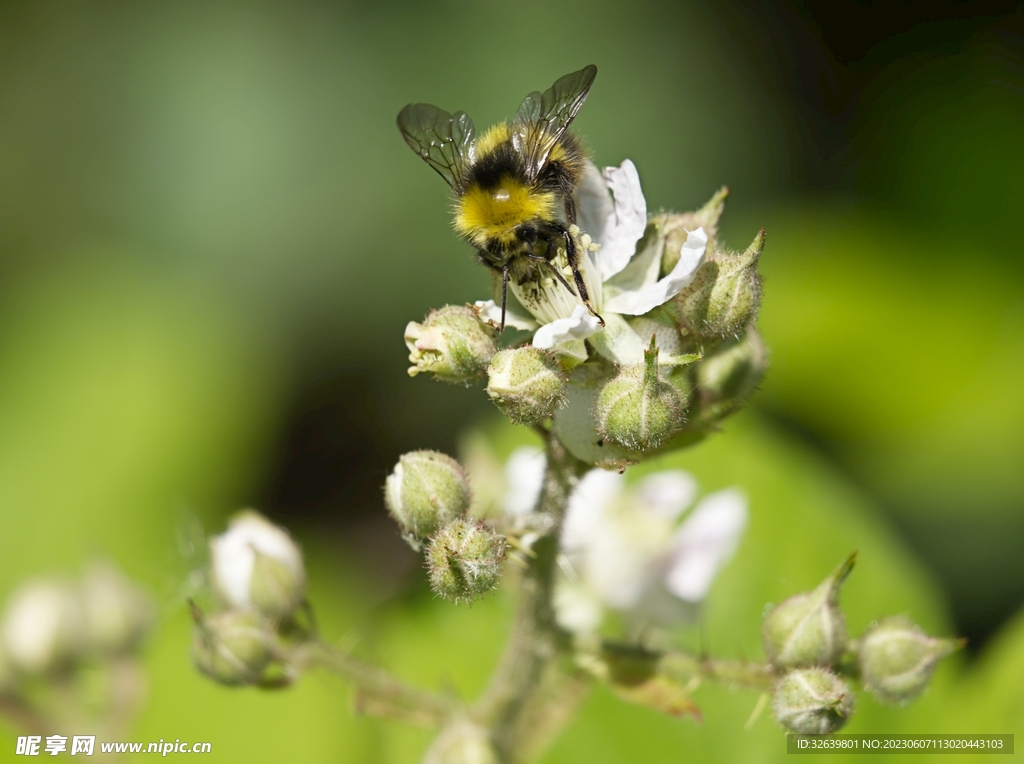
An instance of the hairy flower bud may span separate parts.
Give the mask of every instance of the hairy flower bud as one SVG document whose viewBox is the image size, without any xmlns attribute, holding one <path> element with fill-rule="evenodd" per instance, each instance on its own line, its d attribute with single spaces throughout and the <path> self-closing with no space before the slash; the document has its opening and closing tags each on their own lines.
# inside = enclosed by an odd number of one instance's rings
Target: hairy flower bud
<svg viewBox="0 0 1024 764">
<path fill-rule="evenodd" d="M 440 452 L 422 450 L 408 453 L 402 456 L 385 482 L 385 503 L 390 513 L 401 529 L 405 538 L 415 549 L 439 528 L 464 514 L 469 506 L 471 497 L 466 471 L 456 460 Z"/>
<path fill-rule="evenodd" d="M 679 431 L 684 420 L 685 401 L 679 390 L 660 376 L 657 342 L 652 338 L 650 349 L 644 351 L 645 363 L 622 369 L 619 374 L 605 385 L 599 394 L 595 413 L 598 431 L 603 438 L 634 451 L 647 451 L 657 448 Z"/>
<path fill-rule="evenodd" d="M 26 584 L 16 591 L 9 600 L 2 624 L 2 640 L 10 663 L 18 672 L 26 674 L 46 674 L 67 668 L 80 656 L 84 647 L 82 636 L 83 619 L 80 604 L 71 583 L 60 580 L 39 579 Z"/>
<path fill-rule="evenodd" d="M 429 540 L 426 551 L 426 562 L 431 588 L 440 596 L 458 603 L 471 601 L 496 588 L 501 574 L 501 565 L 507 553 L 507 543 L 506 538 L 479 522 L 457 519 L 444 526 Z"/>
<path fill-rule="evenodd" d="M 193 614 L 197 622 L 194 633 L 191 655 L 193 663 L 200 672 L 218 683 L 230 686 L 241 686 L 256 683 L 273 658 L 271 638 L 268 624 L 258 613 L 250 611 L 226 611 L 203 617 L 195 608 Z"/>
<path fill-rule="evenodd" d="M 306 578 L 301 551 L 287 532 L 253 510 L 247 510 L 234 515 L 225 534 L 212 538 L 210 544 L 212 581 L 217 594 L 227 606 L 238 610 L 254 609 L 271 618 L 283 618 L 292 614 L 305 597 Z"/>
<path fill-rule="evenodd" d="M 156 615 L 153 603 L 139 588 L 110 563 L 96 563 L 86 571 L 81 588 L 81 600 L 87 639 L 90 648 L 102 654 L 112 655 L 133 650 L 137 646 L 151 626 Z"/>
<path fill-rule="evenodd" d="M 831 671 L 817 666 L 790 671 L 777 682 L 773 690 L 773 712 L 778 723 L 795 733 L 806 735 L 823 735 L 835 732 L 842 727 L 853 712 L 854 702 L 852 691 L 846 683 Z"/>
<path fill-rule="evenodd" d="M 409 360 L 412 365 L 408 371 L 410 377 L 425 372 L 433 373 L 437 378 L 448 382 L 467 383 L 482 376 L 497 348 L 495 342 L 496 330 L 481 320 L 472 307 L 449 305 L 429 313 L 423 323 L 409 322 L 405 332 L 405 341 L 410 353 Z"/>
<path fill-rule="evenodd" d="M 498 764 L 498 758 L 490 743 L 487 729 L 477 725 L 467 719 L 458 719 L 447 727 L 437 738 L 431 746 L 423 760 L 424 764 Z"/>
<path fill-rule="evenodd" d="M 696 367 L 695 410 L 691 412 L 691 424 L 710 426 L 742 407 L 763 379 L 768 366 L 767 350 L 758 332 L 751 327 L 740 340 L 729 340 L 716 347 L 713 353 L 704 357 Z"/>
<path fill-rule="evenodd" d="M 513 423 L 528 425 L 536 424 L 550 417 L 566 402 L 567 375 L 551 354 L 531 345 L 498 351 L 492 358 L 488 371 L 487 393 L 494 402 L 508 417 Z"/>
<path fill-rule="evenodd" d="M 963 645 L 962 641 L 954 639 L 942 639 L 929 636 L 919 627 L 903 615 L 884 619 L 872 628 L 858 641 L 857 657 L 863 685 L 881 701 L 896 704 L 907 702 L 921 693 L 930 681 L 938 661 Z"/>
<path fill-rule="evenodd" d="M 701 266 L 690 285 L 677 295 L 676 302 L 684 330 L 702 337 L 722 338 L 739 335 L 756 318 L 761 299 L 761 280 L 757 267 L 765 243 L 765 232 L 762 228 L 749 247 L 741 254 L 717 249 Z"/>
<path fill-rule="evenodd" d="M 851 556 L 837 568 L 814 590 L 791 597 L 774 608 L 765 619 L 762 631 L 763 643 L 767 658 L 777 669 L 816 665 L 823 666 L 835 664 L 844 652 L 848 637 L 845 619 L 838 606 L 838 596 L 841 585 L 853 567 L 855 555 Z"/>
</svg>

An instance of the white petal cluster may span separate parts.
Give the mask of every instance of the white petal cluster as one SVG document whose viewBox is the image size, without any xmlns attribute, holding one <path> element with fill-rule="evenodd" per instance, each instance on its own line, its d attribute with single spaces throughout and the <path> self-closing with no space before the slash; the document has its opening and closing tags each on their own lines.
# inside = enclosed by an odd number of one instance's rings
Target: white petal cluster
<svg viewBox="0 0 1024 764">
<path fill-rule="evenodd" d="M 234 609 L 245 610 L 253 608 L 267 609 L 261 595 L 263 589 L 274 588 L 270 598 L 274 600 L 271 615 L 283 614 L 294 608 L 302 598 L 305 586 L 305 573 L 300 549 L 287 532 L 254 511 L 246 511 L 238 514 L 232 519 L 226 532 L 210 540 L 211 572 L 213 585 L 225 604 Z M 257 554 L 273 563 L 278 572 L 277 576 L 257 575 Z"/>
<path fill-rule="evenodd" d="M 734 553 L 747 521 L 747 502 L 741 491 L 733 488 L 703 496 L 691 510 L 699 489 L 689 473 L 673 470 L 653 474 L 628 487 L 619 473 L 596 469 L 584 475 L 569 500 L 561 537 L 564 576 L 559 580 L 555 596 L 556 612 L 560 625 L 573 632 L 592 632 L 601 625 L 606 609 L 620 612 L 628 621 L 671 626 L 687 618 L 707 594 L 716 574 Z M 515 452 L 506 467 L 510 487 L 504 501 L 506 511 L 518 513 L 532 507 L 539 492 L 545 462 L 543 455 L 529 448 Z"/>
<path fill-rule="evenodd" d="M 43 674 L 66 665 L 79 654 L 84 646 L 84 623 L 82 611 L 71 583 L 56 579 L 38 579 L 27 583 L 11 595 L 4 614 L 0 635 L 4 651 L 15 668 L 27 674 Z"/>
<path fill-rule="evenodd" d="M 649 336 L 641 338 L 622 317 L 642 316 L 671 300 L 691 283 L 706 254 L 708 237 L 702 227 L 691 232 L 681 248 L 680 257 L 670 273 L 660 278 L 662 253 L 656 245 L 639 248 L 647 227 L 647 208 L 636 168 L 629 159 L 617 167 L 610 167 L 601 172 L 590 166 L 576 192 L 583 247 L 580 269 L 591 293 L 591 303 L 605 321 L 604 327 L 565 287 L 552 278 L 511 287 L 516 300 L 508 303 L 505 324 L 520 329 L 534 331 L 533 345 L 584 359 L 588 356 L 582 341 L 591 338 L 597 350 L 617 364 L 641 363 Z M 500 322 L 501 306 L 490 300 L 475 303 L 481 317 Z"/>
</svg>

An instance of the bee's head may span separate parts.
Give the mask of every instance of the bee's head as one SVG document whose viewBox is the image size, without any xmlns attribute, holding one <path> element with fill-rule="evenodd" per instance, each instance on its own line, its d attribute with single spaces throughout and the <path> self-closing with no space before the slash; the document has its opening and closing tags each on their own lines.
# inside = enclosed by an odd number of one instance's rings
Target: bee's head
<svg viewBox="0 0 1024 764">
<path fill-rule="evenodd" d="M 515 233 L 518 239 L 531 251 L 538 240 L 538 228 L 534 223 L 530 222 L 519 225 L 515 229 Z"/>
</svg>

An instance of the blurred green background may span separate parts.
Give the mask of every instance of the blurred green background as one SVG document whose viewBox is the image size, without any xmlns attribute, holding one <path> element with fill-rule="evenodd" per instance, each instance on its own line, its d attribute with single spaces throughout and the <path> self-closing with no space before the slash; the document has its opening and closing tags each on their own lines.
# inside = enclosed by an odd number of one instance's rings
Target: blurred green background
<svg viewBox="0 0 1024 764">
<path fill-rule="evenodd" d="M 854 629 L 887 612 L 908 612 L 930 630 L 970 636 L 970 653 L 944 667 L 926 698 L 905 709 L 883 709 L 865 697 L 849 732 L 1024 732 L 1024 393 L 1024 264 L 1016 215 L 1024 206 L 1024 14 L 1015 3 L 904 2 L 538 3 L 215 2 L 0 2 L 0 593 L 35 573 L 76 570 L 94 555 L 110 556 L 158 597 L 164 617 L 149 652 L 150 696 L 134 738 L 210 740 L 215 761 L 415 762 L 430 734 L 349 715 L 346 686 L 320 675 L 278 694 L 223 690 L 199 679 L 187 663 L 182 583 L 190 565 L 175 538 L 194 516 L 213 533 L 238 506 L 254 505 L 295 530 L 310 557 L 313 595 L 328 635 L 359 634 L 359 650 L 424 683 L 478 690 L 497 656 L 510 605 L 506 593 L 468 610 L 432 601 L 414 557 L 384 518 L 379 486 L 400 452 L 425 446 L 453 451 L 461 431 L 494 415 L 482 394 L 408 378 L 401 330 L 432 307 L 486 297 L 490 278 L 451 234 L 443 183 L 408 151 L 394 127 L 394 115 L 410 100 L 467 110 L 480 125 L 510 116 L 525 94 L 593 61 L 601 72 L 576 125 L 600 165 L 634 159 L 651 209 L 697 207 L 723 183 L 733 189 L 723 235 L 736 248 L 766 226 L 764 331 L 773 365 L 755 405 L 706 446 L 672 457 L 710 489 L 738 484 L 751 496 L 752 523 L 739 554 L 713 591 L 702 629 L 685 638 L 723 654 L 758 656 L 757 628 L 763 606 L 813 584 L 854 547 L 862 556 L 845 597 Z M 756 697 L 709 687 L 699 693 L 705 724 L 670 721 L 596 691 L 548 761 L 782 761 L 784 738 L 766 715 L 743 731 Z M 0 749 L 12 750 L 16 728 L 1 726 Z"/>
</svg>

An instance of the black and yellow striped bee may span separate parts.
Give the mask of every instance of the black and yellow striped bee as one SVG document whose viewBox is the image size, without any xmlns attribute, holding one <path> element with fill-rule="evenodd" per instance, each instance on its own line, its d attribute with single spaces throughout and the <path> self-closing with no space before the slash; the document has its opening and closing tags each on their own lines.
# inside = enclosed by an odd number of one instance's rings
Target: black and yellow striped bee
<svg viewBox="0 0 1024 764">
<path fill-rule="evenodd" d="M 496 124 L 477 138 L 473 122 L 465 112 L 450 113 L 428 104 L 409 104 L 398 114 L 397 125 L 408 145 L 444 178 L 454 193 L 454 225 L 459 235 L 475 247 L 480 261 L 502 275 L 502 330 L 504 326 L 509 279 L 520 285 L 543 278 L 548 273 L 581 299 L 591 313 L 599 318 L 590 303 L 588 290 L 579 266 L 581 254 L 569 229 L 576 221 L 574 193 L 585 169 L 586 157 L 579 142 L 567 129 L 585 100 L 597 73 L 596 66 L 592 65 L 560 78 L 546 91 L 529 93 L 510 122 Z M 575 292 L 554 263 L 561 242 L 578 291 Z"/>
</svg>

